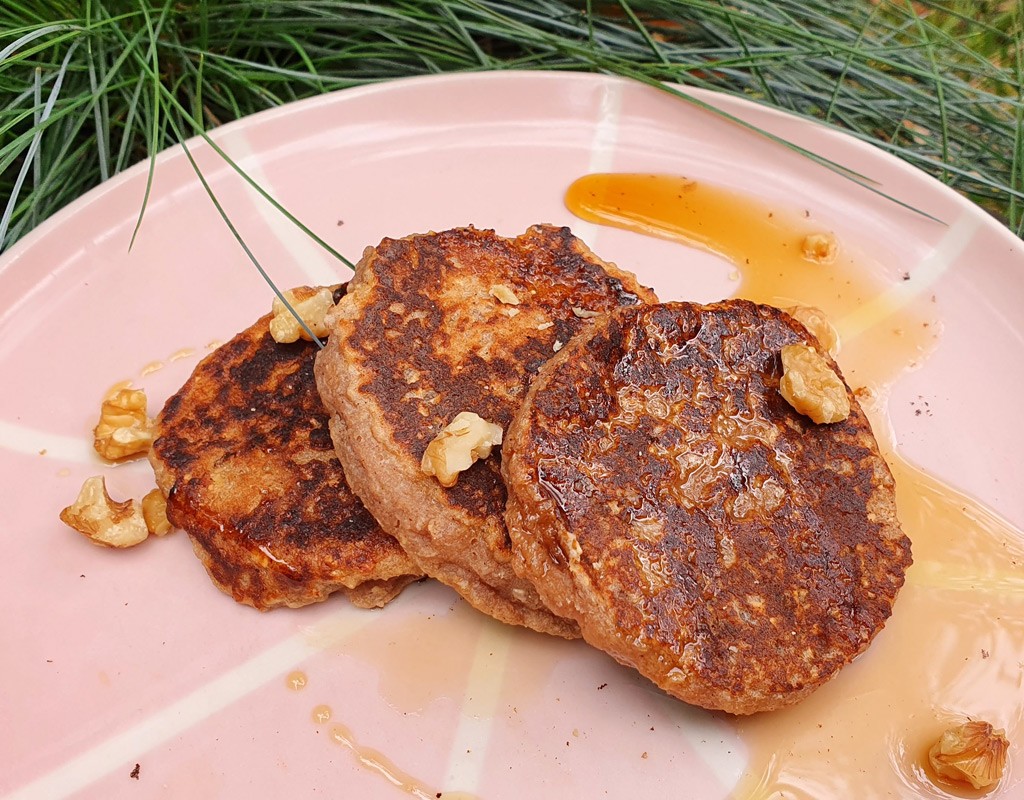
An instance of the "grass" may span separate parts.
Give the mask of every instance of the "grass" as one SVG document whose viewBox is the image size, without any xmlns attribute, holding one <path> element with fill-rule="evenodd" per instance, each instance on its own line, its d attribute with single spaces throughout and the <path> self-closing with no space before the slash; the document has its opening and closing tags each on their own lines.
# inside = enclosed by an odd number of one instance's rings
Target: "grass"
<svg viewBox="0 0 1024 800">
<path fill-rule="evenodd" d="M 664 81 L 719 90 L 823 122 L 868 140 L 930 173 L 983 206 L 1020 236 L 1024 230 L 1024 100 L 1021 96 L 1024 0 L 948 0 L 944 3 L 891 0 L 631 0 L 603 3 L 550 0 L 401 0 L 379 3 L 314 0 L 84 0 L 5 0 L 0 15 L 0 249 L 6 248 L 45 218 L 104 179 L 178 141 L 232 119 L 315 94 L 401 76 L 498 69 L 582 70 L 622 75 L 657 85 Z"/>
</svg>

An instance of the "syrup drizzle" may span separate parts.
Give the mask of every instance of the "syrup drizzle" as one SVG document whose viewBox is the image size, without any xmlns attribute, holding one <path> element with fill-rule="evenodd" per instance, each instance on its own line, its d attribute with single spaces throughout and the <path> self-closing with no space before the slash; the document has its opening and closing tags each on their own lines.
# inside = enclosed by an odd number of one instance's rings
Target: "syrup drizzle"
<svg viewBox="0 0 1024 800">
<path fill-rule="evenodd" d="M 754 800 L 836 797 L 974 797 L 980 794 L 940 782 L 926 767 L 925 753 L 943 729 L 968 717 L 985 719 L 1006 730 L 1012 746 L 1024 736 L 1024 533 L 979 504 L 905 461 L 888 440 L 888 390 L 899 376 L 921 364 L 942 334 L 932 294 L 924 293 L 899 306 L 871 302 L 883 294 L 885 267 L 840 243 L 835 258 L 825 265 L 804 256 L 804 241 L 812 234 L 832 235 L 805 213 L 782 212 L 720 188 L 669 175 L 585 175 L 567 191 L 566 206 L 580 218 L 663 238 L 715 253 L 734 264 L 741 278 L 735 296 L 784 307 L 800 303 L 822 308 L 838 330 L 843 347 L 837 359 L 849 383 L 856 388 L 896 480 L 898 513 L 913 546 L 914 562 L 889 622 L 868 650 L 812 696 L 791 709 L 731 720 L 748 749 L 748 769 L 733 797 Z M 1011 766 L 1000 785 L 986 796 L 1008 794 L 1024 782 Z"/>
</svg>

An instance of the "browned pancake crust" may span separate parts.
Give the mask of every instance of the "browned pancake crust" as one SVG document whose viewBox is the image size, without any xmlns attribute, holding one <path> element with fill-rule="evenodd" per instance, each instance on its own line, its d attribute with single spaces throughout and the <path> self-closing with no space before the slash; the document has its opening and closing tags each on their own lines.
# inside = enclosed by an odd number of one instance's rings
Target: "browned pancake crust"
<svg viewBox="0 0 1024 800">
<path fill-rule="evenodd" d="M 308 342 L 280 345 L 268 335 L 269 314 L 203 359 L 183 388 L 170 398 L 156 420 L 157 436 L 150 455 L 160 488 L 168 498 L 167 511 L 171 523 L 186 530 L 215 584 L 238 601 L 262 610 L 284 605 L 296 607 L 323 600 L 334 591 L 343 591 L 360 607 L 381 607 L 421 574 L 394 539 L 385 533 L 346 485 L 328 430 L 328 417 L 317 393 L 313 373 L 315 346 Z"/>
<path fill-rule="evenodd" d="M 600 260 L 565 228 L 535 226 L 514 240 L 497 236 L 493 231 L 468 228 L 382 241 L 377 248 L 368 248 L 338 308 L 330 342 L 317 358 L 316 372 L 321 395 L 332 414 L 332 433 L 350 484 L 386 530 L 395 536 L 426 573 L 454 587 L 473 605 L 503 621 L 565 636 L 578 636 L 575 624 L 551 615 L 529 583 L 514 574 L 504 520 L 505 490 L 500 474 L 500 451 L 461 474 L 455 487 L 447 489 L 421 471 L 420 462 L 427 444 L 461 411 L 472 411 L 504 428 L 524 396 L 529 381 L 545 361 L 576 332 L 593 324 L 586 312 L 602 312 L 655 299 L 629 275 Z M 505 304 L 490 293 L 498 285 L 509 288 L 521 304 Z"/>
<path fill-rule="evenodd" d="M 817 342 L 801 325 L 779 309 L 738 300 L 707 306 L 679 303 L 623 310 L 583 334 L 544 367 L 505 437 L 503 466 L 509 488 L 508 523 L 519 568 L 556 612 L 577 620 L 586 639 L 688 703 L 735 713 L 750 713 L 788 705 L 807 695 L 862 651 L 885 623 L 911 560 L 910 543 L 897 523 L 893 481 L 855 397 L 848 391 L 852 412 L 845 422 L 819 426 L 794 411 L 779 394 L 780 350 L 786 344 Z"/>
</svg>

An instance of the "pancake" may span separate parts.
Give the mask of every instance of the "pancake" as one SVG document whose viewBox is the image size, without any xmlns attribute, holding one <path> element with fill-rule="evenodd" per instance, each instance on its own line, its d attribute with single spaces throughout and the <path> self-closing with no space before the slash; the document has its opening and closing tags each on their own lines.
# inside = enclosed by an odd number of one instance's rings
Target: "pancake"
<svg viewBox="0 0 1024 800">
<path fill-rule="evenodd" d="M 206 357 L 156 418 L 156 437 L 149 457 L 166 500 L 168 520 L 186 531 L 215 585 L 239 602 L 264 610 L 282 606 L 298 607 L 323 600 L 334 592 L 345 593 L 354 604 L 366 608 L 383 606 L 422 574 L 393 538 L 386 534 L 347 486 L 328 431 L 328 417 L 317 392 L 313 375 L 315 344 L 303 341 L 279 345 L 269 334 L 269 314 Z"/>
<path fill-rule="evenodd" d="M 805 345 L 826 352 L 803 326 L 779 309 L 736 300 L 707 306 L 679 303 L 625 309 L 604 318 L 574 339 L 542 369 L 505 434 L 502 465 L 508 489 L 507 520 L 518 573 L 529 580 L 552 611 L 577 622 L 585 639 L 687 703 L 743 715 L 797 703 L 865 649 L 884 625 L 911 561 L 910 543 L 897 522 L 893 480 L 855 396 L 845 387 L 852 411 L 844 421 L 819 425 L 795 411 L 780 395 L 780 350 L 787 345 Z"/>
<path fill-rule="evenodd" d="M 331 415 L 331 431 L 350 485 L 387 532 L 393 534 L 425 573 L 456 589 L 470 604 L 502 621 L 566 637 L 578 636 L 576 624 L 554 615 L 544 605 L 529 582 L 514 574 L 504 519 L 505 494 L 498 449 L 463 472 L 449 489 L 420 467 L 427 445 L 461 412 L 471 412 L 503 429 L 520 403 L 534 374 L 573 334 L 592 325 L 597 314 L 654 300 L 653 292 L 640 286 L 633 276 L 599 259 L 567 229 L 536 225 L 517 238 L 502 238 L 492 231 L 465 228 L 384 241 L 366 250 L 345 295 L 333 313 L 330 341 L 317 358 L 316 373 L 321 396 Z"/>
</svg>

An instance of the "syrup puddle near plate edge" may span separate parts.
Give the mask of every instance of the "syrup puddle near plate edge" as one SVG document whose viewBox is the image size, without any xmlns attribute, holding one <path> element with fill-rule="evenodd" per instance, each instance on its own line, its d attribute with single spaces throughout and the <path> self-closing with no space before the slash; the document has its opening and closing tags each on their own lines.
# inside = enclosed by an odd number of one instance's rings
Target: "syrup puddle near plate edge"
<svg viewBox="0 0 1024 800">
<path fill-rule="evenodd" d="M 783 307 L 798 304 L 820 307 L 839 331 L 842 348 L 837 358 L 850 386 L 865 388 L 858 395 L 895 477 L 899 518 L 913 545 L 914 561 L 889 621 L 866 652 L 819 690 L 794 707 L 747 718 L 727 718 L 749 750 L 748 770 L 732 794 L 737 799 L 856 797 L 973 797 L 981 794 L 933 781 L 925 765 L 927 750 L 945 728 L 968 717 L 985 719 L 1008 732 L 1013 760 L 1015 738 L 1019 740 L 1024 668 L 1024 535 L 985 508 L 905 461 L 888 440 L 887 389 L 901 374 L 920 365 L 941 334 L 933 297 L 928 291 L 897 310 L 889 307 L 866 327 L 861 319 L 844 342 L 844 323 L 884 289 L 867 275 L 865 255 L 849 252 L 842 242 L 833 261 L 819 264 L 802 256 L 802 243 L 808 234 L 829 234 L 811 216 L 778 210 L 720 188 L 669 175 L 597 175 L 579 178 L 566 193 L 566 205 L 577 217 L 709 250 L 736 265 L 741 281 L 734 295 Z M 1013 763 L 990 797 L 1021 784 Z M 914 413 L 929 413 L 923 397 Z"/>
</svg>

